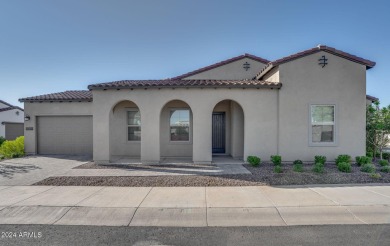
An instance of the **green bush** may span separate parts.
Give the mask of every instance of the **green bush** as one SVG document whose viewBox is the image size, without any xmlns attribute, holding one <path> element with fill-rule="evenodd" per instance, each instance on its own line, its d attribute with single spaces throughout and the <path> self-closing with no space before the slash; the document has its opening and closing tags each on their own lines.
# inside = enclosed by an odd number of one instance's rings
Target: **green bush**
<svg viewBox="0 0 390 246">
<path fill-rule="evenodd" d="M 362 166 L 360 170 L 363 172 L 370 173 L 372 173 L 376 171 L 376 167 L 372 164 L 366 164 Z"/>
<path fill-rule="evenodd" d="M 390 163 L 386 160 L 380 160 L 379 163 L 380 166 L 388 166 L 389 164 Z"/>
<path fill-rule="evenodd" d="M 0 136 L 0 147 L 6 140 L 4 137 Z"/>
<path fill-rule="evenodd" d="M 261 161 L 261 159 L 259 157 L 255 156 L 248 156 L 247 158 L 247 162 L 253 166 L 259 166 Z"/>
<path fill-rule="evenodd" d="M 325 164 L 326 160 L 326 156 L 324 156 L 316 155 L 314 159 L 315 159 L 315 163 L 318 163 Z"/>
<path fill-rule="evenodd" d="M 351 164 L 347 162 L 340 162 L 337 166 L 339 171 L 349 173 L 353 170 L 352 169 Z"/>
<path fill-rule="evenodd" d="M 10 141 L 5 141 L 0 147 L 0 155 L 2 155 L 6 158 L 15 158 L 24 156 L 24 137 L 22 136 L 14 140 Z"/>
<path fill-rule="evenodd" d="M 389 173 L 390 171 L 390 166 L 382 166 L 380 170 L 382 172 Z"/>
<path fill-rule="evenodd" d="M 386 153 L 382 153 L 382 155 L 383 159 L 388 160 L 390 161 L 390 153 L 388 152 L 384 152 Z"/>
<path fill-rule="evenodd" d="M 300 160 L 296 160 L 292 163 L 295 164 L 302 164 L 304 163 Z"/>
<path fill-rule="evenodd" d="M 324 171 L 324 164 L 320 163 L 315 163 L 313 169 L 312 168 L 313 172 L 319 173 L 323 173 Z"/>
<path fill-rule="evenodd" d="M 304 171 L 303 166 L 303 164 L 302 164 L 296 163 L 298 164 L 294 164 L 293 167 L 293 171 L 298 172 L 303 172 Z"/>
<path fill-rule="evenodd" d="M 351 156 L 345 154 L 343 155 L 339 155 L 336 159 L 335 161 L 337 165 L 340 163 L 351 163 Z"/>
<path fill-rule="evenodd" d="M 276 165 L 274 168 L 274 172 L 277 173 L 282 173 L 282 169 L 281 165 Z"/>
<path fill-rule="evenodd" d="M 271 161 L 272 161 L 274 165 L 279 166 L 277 165 L 281 165 L 282 159 L 280 155 L 272 155 L 271 157 Z"/>
<path fill-rule="evenodd" d="M 373 158 L 373 152 L 369 151 L 370 152 L 366 152 L 366 156 L 372 158 Z"/>
<path fill-rule="evenodd" d="M 366 164 L 371 163 L 372 159 L 372 158 L 365 156 L 356 156 L 356 159 L 355 157 L 357 165 L 360 166 Z"/>
<path fill-rule="evenodd" d="M 371 172 L 370 177 L 376 179 L 380 179 L 382 177 L 380 173 L 372 173 Z"/>
</svg>

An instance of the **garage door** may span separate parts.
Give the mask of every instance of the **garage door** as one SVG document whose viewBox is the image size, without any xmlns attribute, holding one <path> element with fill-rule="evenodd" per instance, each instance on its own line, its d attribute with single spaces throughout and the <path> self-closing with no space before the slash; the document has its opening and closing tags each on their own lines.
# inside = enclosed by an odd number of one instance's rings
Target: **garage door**
<svg viewBox="0 0 390 246">
<path fill-rule="evenodd" d="M 48 117 L 38 117 L 37 125 L 38 131 L 38 154 L 56 154 L 79 155 L 92 155 L 92 138 L 93 134 L 92 127 L 92 116 L 52 116 Z"/>
<path fill-rule="evenodd" d="M 17 137 L 25 135 L 24 134 L 24 124 L 22 123 L 5 123 L 5 138 L 8 140 L 15 140 Z"/>
</svg>

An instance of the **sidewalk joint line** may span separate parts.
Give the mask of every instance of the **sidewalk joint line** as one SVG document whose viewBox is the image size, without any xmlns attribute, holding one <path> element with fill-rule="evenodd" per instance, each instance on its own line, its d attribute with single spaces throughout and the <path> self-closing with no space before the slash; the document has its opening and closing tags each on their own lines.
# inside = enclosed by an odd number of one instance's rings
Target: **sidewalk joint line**
<svg viewBox="0 0 390 246">
<path fill-rule="evenodd" d="M 51 224 L 52 225 L 53 225 L 62 219 L 73 207 L 69 206 L 71 207 L 68 207 L 68 210 L 58 219 Z"/>
<path fill-rule="evenodd" d="M 82 202 L 87 199 L 91 197 L 99 192 L 105 188 L 107 187 L 105 186 L 103 186 L 103 187 L 99 189 L 95 192 L 91 194 L 77 203 L 72 206 L 73 207 L 75 207 Z M 92 187 L 97 187 L 95 186 L 89 186 Z"/>
<path fill-rule="evenodd" d="M 131 226 L 130 225 L 136 213 L 140 207 L 141 205 L 149 194 L 153 188 L 154 187 L 150 187 L 149 191 L 148 192 L 139 204 L 135 209 L 135 210 L 131 218 L 130 219 L 129 224 L 128 222 L 127 226 Z"/>
<path fill-rule="evenodd" d="M 370 224 L 366 222 L 362 219 L 361 219 L 357 216 L 351 211 L 350 210 L 347 205 L 346 207 L 345 205 L 345 209 L 356 219 L 361 222 L 365 224 Z"/>
<path fill-rule="evenodd" d="M 334 200 L 324 194 L 320 193 L 322 192 L 317 191 L 312 188 L 308 187 L 308 189 L 325 198 L 326 199 L 330 200 L 331 201 L 337 205 L 339 205 L 340 207 L 341 204 Z"/>
<path fill-rule="evenodd" d="M 360 187 L 363 189 L 370 192 L 380 195 L 387 198 L 390 198 L 390 196 L 388 196 L 384 194 L 378 193 L 380 192 L 373 191 L 369 189 L 368 189 L 365 187 Z"/>
<path fill-rule="evenodd" d="M 278 207 L 275 206 L 275 208 L 277 211 L 281 219 L 282 219 L 286 226 L 288 226 L 287 222 L 286 221 L 283 217 L 278 208 Z"/>
<path fill-rule="evenodd" d="M 207 197 L 207 188 L 205 185 L 204 189 L 205 187 L 205 208 L 206 222 L 206 227 L 209 227 L 208 220 L 208 212 Z"/>
<path fill-rule="evenodd" d="M 15 203 L 11 204 L 5 207 L 10 207 L 15 205 L 16 204 L 29 199 L 33 197 L 41 194 L 48 191 L 53 189 L 59 186 L 53 186 L 53 187 L 46 190 L 33 195 L 29 197 L 19 201 Z"/>
</svg>

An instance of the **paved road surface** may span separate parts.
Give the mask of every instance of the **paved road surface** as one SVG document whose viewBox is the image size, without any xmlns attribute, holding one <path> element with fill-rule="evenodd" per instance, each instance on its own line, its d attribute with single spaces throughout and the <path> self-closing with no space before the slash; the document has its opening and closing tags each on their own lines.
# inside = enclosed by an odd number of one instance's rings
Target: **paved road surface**
<svg viewBox="0 0 390 246">
<path fill-rule="evenodd" d="M 222 245 L 230 245 L 234 246 L 243 245 L 316 245 L 320 246 L 339 245 L 345 246 L 350 245 L 390 245 L 390 225 L 342 225 L 275 227 L 231 227 L 185 228 L 131 227 L 70 226 L 36 225 L 0 225 L 0 232 L 20 232 L 41 233 L 42 237 L 38 238 L 0 238 L 0 245 L 75 245 L 135 245 L 139 246 L 150 245 L 184 245 L 188 246 L 193 245 L 211 245 L 215 246 Z"/>
</svg>

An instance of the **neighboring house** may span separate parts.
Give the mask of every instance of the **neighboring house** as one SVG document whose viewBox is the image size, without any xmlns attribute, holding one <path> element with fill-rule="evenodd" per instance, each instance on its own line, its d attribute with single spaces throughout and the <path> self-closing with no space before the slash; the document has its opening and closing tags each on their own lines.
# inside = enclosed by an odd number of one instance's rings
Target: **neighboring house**
<svg viewBox="0 0 390 246">
<path fill-rule="evenodd" d="M 315 155 L 325 155 L 330 161 L 340 154 L 347 154 L 354 156 L 365 154 L 366 70 L 376 66 L 374 62 L 325 46 L 320 46 L 271 62 L 265 59 L 247 54 L 243 55 L 169 79 L 155 80 L 128 80 L 88 85 L 89 91 L 69 91 L 20 99 L 25 105 L 25 110 L 30 120 L 26 122 L 25 140 L 26 152 L 32 154 L 92 154 L 96 163 L 108 163 L 121 156 L 140 158 L 143 163 L 155 163 L 166 157 L 191 157 L 195 163 L 211 163 L 214 155 L 223 154 L 242 159 L 252 155 L 260 156 L 264 160 L 269 160 L 271 155 L 280 154 L 285 162 L 300 159 L 304 161 L 312 161 Z"/>
<path fill-rule="evenodd" d="M 368 95 L 366 95 L 366 102 L 367 106 L 372 104 L 373 103 L 377 101 L 379 101 L 379 99 L 375 97 Z"/>
<path fill-rule="evenodd" d="M 24 110 L 21 108 L 10 104 L 1 100 L 0 101 L 0 136 L 5 138 L 8 140 L 13 140 L 19 136 L 23 136 L 24 132 Z"/>
</svg>

